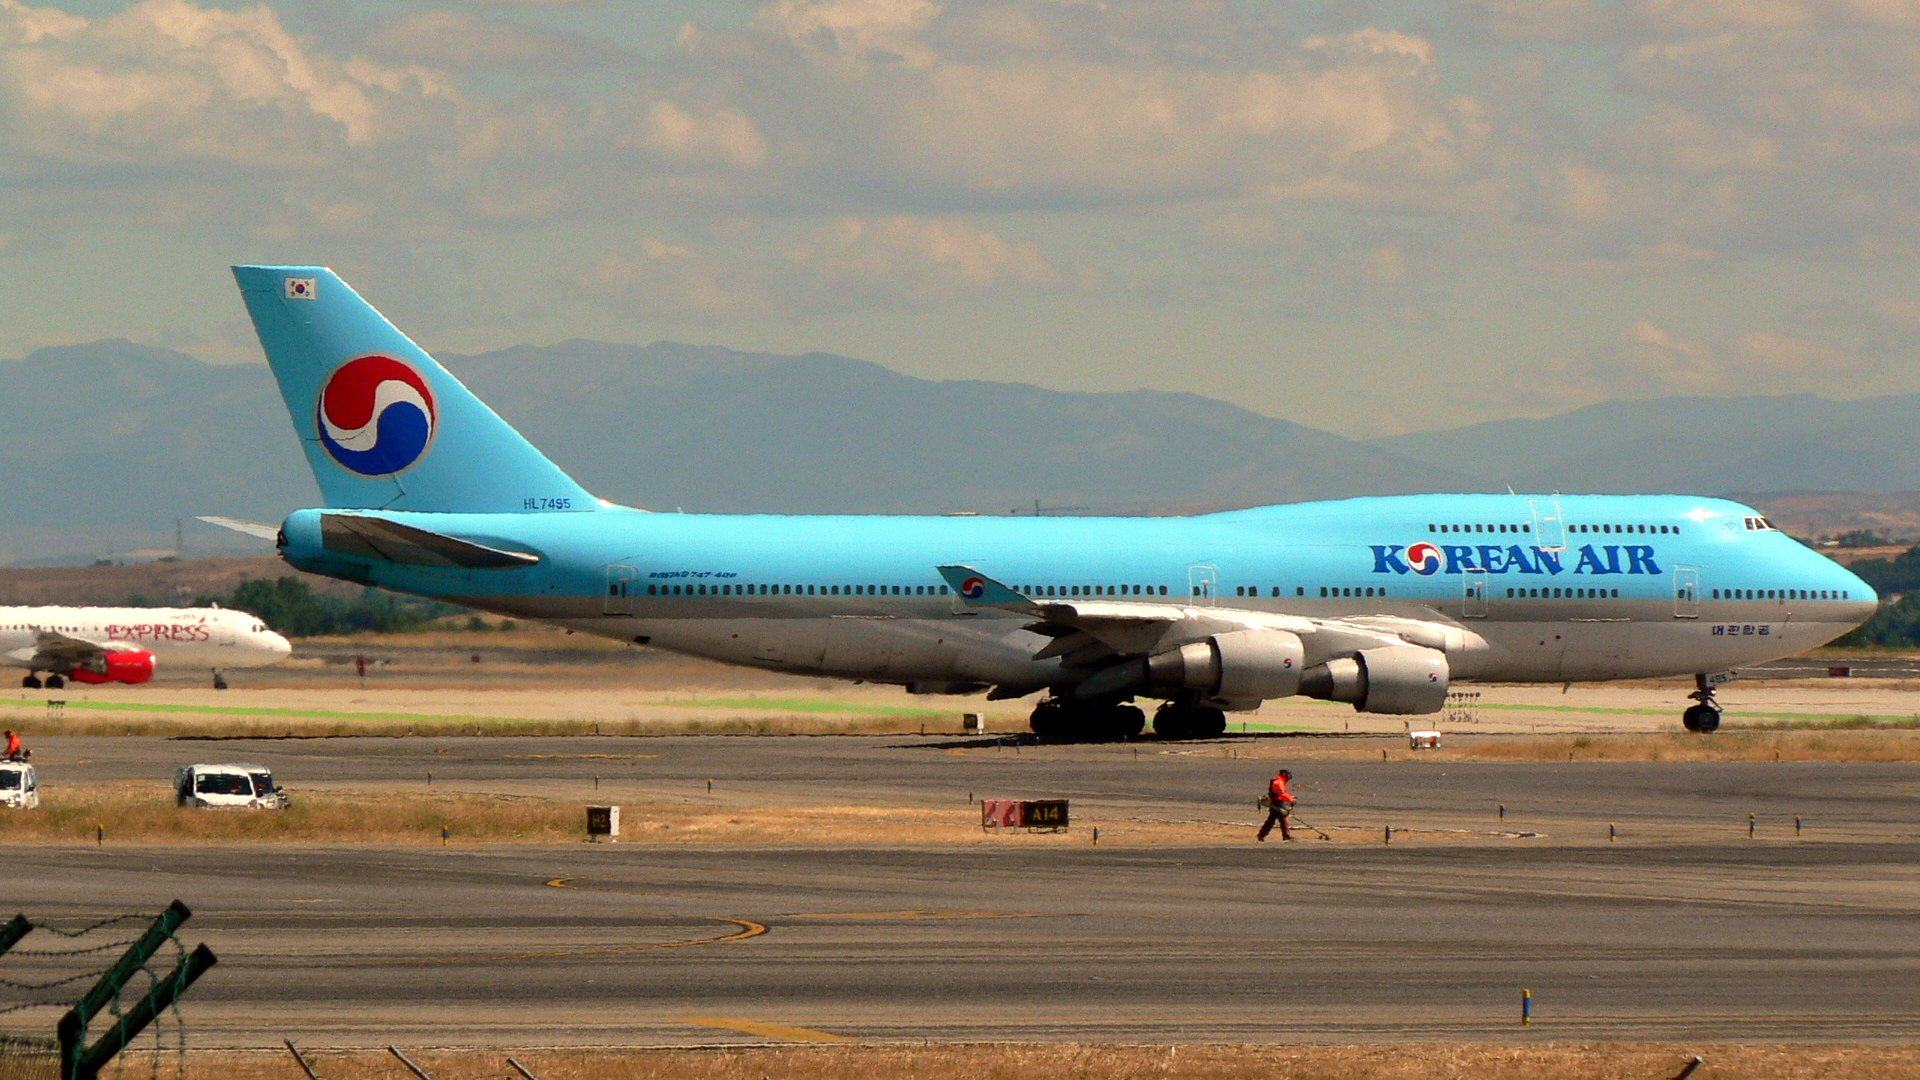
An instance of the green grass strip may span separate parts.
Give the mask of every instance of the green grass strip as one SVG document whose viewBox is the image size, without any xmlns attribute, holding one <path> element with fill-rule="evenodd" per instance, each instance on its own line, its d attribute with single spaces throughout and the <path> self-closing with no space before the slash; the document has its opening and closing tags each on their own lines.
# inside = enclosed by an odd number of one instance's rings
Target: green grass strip
<svg viewBox="0 0 1920 1080">
<path fill-rule="evenodd" d="M 1564 705 L 1560 706 L 1481 702 L 1467 708 L 1509 711 L 1577 713 L 1616 715 L 1666 715 L 1673 710 L 1651 707 L 1629 708 Z M 1731 718 L 1755 718 L 1818 721 L 1850 719 L 1865 714 L 1845 713 L 1756 712 L 1743 709 L 1729 709 L 1727 715 Z M 1915 714 L 1868 716 L 1873 722 L 1890 722 L 1911 721 Z"/>
<path fill-rule="evenodd" d="M 760 709 L 812 713 L 851 713 L 871 715 L 922 717 L 950 716 L 953 711 L 916 707 L 894 706 L 864 706 L 831 702 L 790 699 L 698 699 L 682 702 L 662 702 L 654 704 L 676 707 Z"/>
<path fill-rule="evenodd" d="M 190 714 L 247 717 L 294 717 L 312 719 L 496 724 L 505 723 L 546 722 L 528 718 L 480 716 L 457 714 L 429 714 L 235 706 L 209 706 L 153 703 L 88 701 L 67 701 L 65 708 L 127 713 Z M 862 707 L 857 705 L 798 700 L 723 699 L 649 703 L 665 707 L 753 709 L 774 711 L 924 717 L 948 716 L 943 710 L 889 706 Z M 0 706 L 39 711 L 45 707 L 36 703 L 0 701 Z"/>
</svg>

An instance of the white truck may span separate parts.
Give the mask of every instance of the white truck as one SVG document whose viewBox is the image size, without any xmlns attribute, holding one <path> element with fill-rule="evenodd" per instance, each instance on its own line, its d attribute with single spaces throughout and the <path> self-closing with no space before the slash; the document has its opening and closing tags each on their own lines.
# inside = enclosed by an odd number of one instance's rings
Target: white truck
<svg viewBox="0 0 1920 1080">
<path fill-rule="evenodd" d="M 289 797 L 274 783 L 270 770 L 261 765 L 233 763 L 203 764 L 186 765 L 177 771 L 174 784 L 177 804 L 183 807 L 211 808 L 283 809 L 289 804 Z"/>
<path fill-rule="evenodd" d="M 16 809 L 33 809 L 39 806 L 36 772 L 32 764 L 10 760 L 0 760 L 0 806 Z"/>
</svg>

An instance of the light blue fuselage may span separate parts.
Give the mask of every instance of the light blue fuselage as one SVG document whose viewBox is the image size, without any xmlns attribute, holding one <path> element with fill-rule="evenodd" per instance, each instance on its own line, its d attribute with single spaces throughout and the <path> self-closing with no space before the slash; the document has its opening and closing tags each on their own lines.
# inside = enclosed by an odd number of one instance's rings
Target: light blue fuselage
<svg viewBox="0 0 1920 1080">
<path fill-rule="evenodd" d="M 1843 634 L 1871 614 L 1877 598 L 1856 575 L 1765 524 L 1758 512 L 1731 501 L 1681 496 L 1422 495 L 1271 506 L 1193 517 L 1142 518 L 687 515 L 604 508 L 584 513 L 460 514 L 384 512 L 388 519 L 542 557 L 539 565 L 509 569 L 438 569 L 347 557 L 321 548 L 317 510 L 288 519 L 286 557 L 303 569 L 739 664 L 922 686 L 981 684 L 1035 690 L 1060 684 L 1059 661 L 1031 658 L 1042 642 L 1016 613 L 962 608 L 934 567 L 962 563 L 1038 597 L 1125 596 L 1130 600 L 1331 618 L 1388 615 L 1456 624 L 1487 640 L 1488 649 L 1453 658 L 1454 677 L 1487 681 L 1590 680 L 1716 672 L 1804 651 Z"/>
</svg>

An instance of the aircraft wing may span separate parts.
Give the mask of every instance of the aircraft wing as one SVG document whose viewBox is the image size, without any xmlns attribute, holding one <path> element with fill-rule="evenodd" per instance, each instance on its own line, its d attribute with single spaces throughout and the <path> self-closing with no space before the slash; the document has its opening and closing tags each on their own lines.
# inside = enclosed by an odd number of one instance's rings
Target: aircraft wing
<svg viewBox="0 0 1920 1080">
<path fill-rule="evenodd" d="M 1053 639 L 1034 654 L 1037 660 L 1058 657 L 1066 668 L 1100 669 L 1126 658 L 1154 655 L 1217 634 L 1250 629 L 1282 630 L 1301 637 L 1308 665 L 1363 649 L 1412 644 L 1454 654 L 1482 650 L 1488 645 L 1479 635 L 1451 623 L 1386 615 L 1320 619 L 1227 607 L 1147 603 L 1101 598 L 1029 598 L 971 567 L 955 565 L 936 568 L 966 604 L 1010 611 L 1034 617 L 1027 629 Z"/>
<path fill-rule="evenodd" d="M 9 658 L 22 663 L 34 663 L 38 666 L 52 667 L 83 664 L 88 659 L 106 653 L 133 651 L 136 647 L 124 642 L 97 641 L 50 630 L 41 630 L 36 635 L 35 645 L 30 648 L 17 650 L 9 654 Z"/>
</svg>

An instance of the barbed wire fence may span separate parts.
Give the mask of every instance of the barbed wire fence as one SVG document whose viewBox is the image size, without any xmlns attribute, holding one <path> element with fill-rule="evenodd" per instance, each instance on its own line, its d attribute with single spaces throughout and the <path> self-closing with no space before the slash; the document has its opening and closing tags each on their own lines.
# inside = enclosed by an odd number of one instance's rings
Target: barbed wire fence
<svg viewBox="0 0 1920 1080">
<path fill-rule="evenodd" d="M 173 1034 L 173 1080 L 185 1080 L 187 1031 L 177 1003 L 188 987 L 217 961 L 204 943 L 190 952 L 175 934 L 192 913 L 177 900 L 157 918 L 141 913 L 119 914 L 74 927 L 19 915 L 0 927 L 0 1080 L 99 1080 L 103 1068 L 111 1061 L 113 1080 L 126 1080 L 126 1051 L 147 1029 L 152 1028 L 151 1080 L 160 1080 L 165 1064 L 168 1032 Z M 154 964 L 171 959 L 171 970 L 162 972 Z"/>
</svg>

